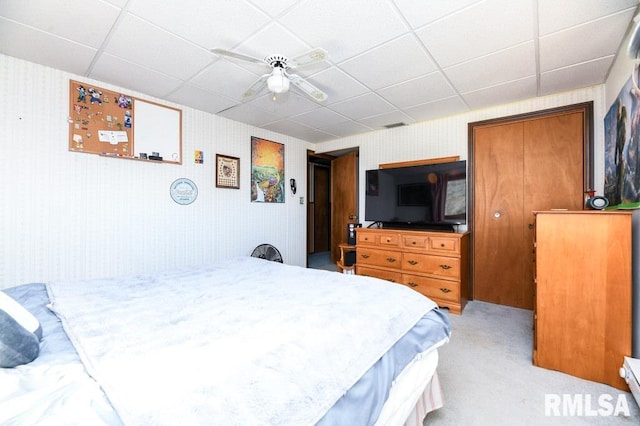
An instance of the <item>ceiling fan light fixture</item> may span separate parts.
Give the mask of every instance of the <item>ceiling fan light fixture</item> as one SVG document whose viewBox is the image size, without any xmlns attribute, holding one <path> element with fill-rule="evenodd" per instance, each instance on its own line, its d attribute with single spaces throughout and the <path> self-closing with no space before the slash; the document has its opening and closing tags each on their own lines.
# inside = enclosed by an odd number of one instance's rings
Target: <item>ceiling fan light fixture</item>
<svg viewBox="0 0 640 426">
<path fill-rule="evenodd" d="M 277 67 L 274 68 L 272 73 L 267 80 L 267 85 L 269 90 L 274 93 L 283 93 L 288 91 L 290 83 L 289 79 L 284 74 L 284 69 Z"/>
</svg>

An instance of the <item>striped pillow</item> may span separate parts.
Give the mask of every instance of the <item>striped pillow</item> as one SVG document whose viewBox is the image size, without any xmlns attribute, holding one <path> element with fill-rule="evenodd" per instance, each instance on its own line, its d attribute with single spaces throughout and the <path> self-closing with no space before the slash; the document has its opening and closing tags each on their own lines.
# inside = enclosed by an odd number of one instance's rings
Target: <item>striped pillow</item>
<svg viewBox="0 0 640 426">
<path fill-rule="evenodd" d="M 42 329 L 38 320 L 28 311 L 16 301 L 0 290 L 0 367 L 6 368 L 10 368 L 31 362 L 39 355 L 40 347 L 39 343 L 42 336 Z"/>
</svg>

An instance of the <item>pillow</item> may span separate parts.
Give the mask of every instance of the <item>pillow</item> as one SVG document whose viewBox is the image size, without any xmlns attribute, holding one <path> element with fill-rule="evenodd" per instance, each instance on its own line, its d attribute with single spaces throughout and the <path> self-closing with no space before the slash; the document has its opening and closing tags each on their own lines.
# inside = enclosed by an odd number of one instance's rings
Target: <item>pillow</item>
<svg viewBox="0 0 640 426">
<path fill-rule="evenodd" d="M 39 355 L 40 347 L 39 343 L 42 336 L 42 329 L 38 320 L 28 311 L 12 298 L 0 290 L 0 367 L 6 368 L 10 368 L 31 362 Z"/>
</svg>

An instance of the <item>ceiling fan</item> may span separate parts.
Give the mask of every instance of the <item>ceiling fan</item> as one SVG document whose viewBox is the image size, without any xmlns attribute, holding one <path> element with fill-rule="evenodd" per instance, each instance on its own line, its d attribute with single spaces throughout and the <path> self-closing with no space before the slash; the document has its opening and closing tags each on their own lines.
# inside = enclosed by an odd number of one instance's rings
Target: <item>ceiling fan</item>
<svg viewBox="0 0 640 426">
<path fill-rule="evenodd" d="M 287 92 L 291 83 L 307 95 L 313 99 L 320 102 L 326 100 L 328 96 L 321 90 L 301 77 L 295 74 L 290 74 L 288 70 L 307 65 L 326 59 L 329 55 L 323 48 L 316 48 L 304 54 L 291 59 L 285 56 L 276 54 L 267 56 L 263 59 L 259 59 L 230 51 L 216 48 L 211 50 L 215 54 L 244 61 L 268 66 L 272 68 L 272 72 L 263 75 L 251 85 L 243 94 L 243 98 L 247 99 L 251 99 L 261 92 L 265 87 L 274 94 L 274 101 L 276 95 Z"/>
</svg>

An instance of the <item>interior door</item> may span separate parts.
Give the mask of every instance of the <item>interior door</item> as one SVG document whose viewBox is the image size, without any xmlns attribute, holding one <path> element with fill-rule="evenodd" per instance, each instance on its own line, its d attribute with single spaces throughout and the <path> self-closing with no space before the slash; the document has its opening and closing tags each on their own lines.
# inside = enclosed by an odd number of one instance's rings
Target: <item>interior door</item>
<svg viewBox="0 0 640 426">
<path fill-rule="evenodd" d="M 335 263 L 340 256 L 338 245 L 341 243 L 346 243 L 347 235 L 347 224 L 357 222 L 357 157 L 355 151 L 343 156 L 333 159 L 331 163 L 331 184 L 332 188 L 331 195 L 331 261 Z"/>
<path fill-rule="evenodd" d="M 314 221 L 312 230 L 313 240 L 313 253 L 325 252 L 330 250 L 330 208 L 330 178 L 329 167 L 316 166 L 313 168 L 314 180 L 314 193 L 313 214 Z"/>
<path fill-rule="evenodd" d="M 475 128 L 474 161 L 474 213 L 473 220 L 474 250 L 473 254 L 474 286 L 474 299 L 500 304 L 519 306 L 524 304 L 524 292 L 522 286 L 525 276 L 525 266 L 523 261 L 527 248 L 522 239 L 524 225 L 522 184 L 523 178 L 523 123 L 509 124 Z"/>
</svg>

